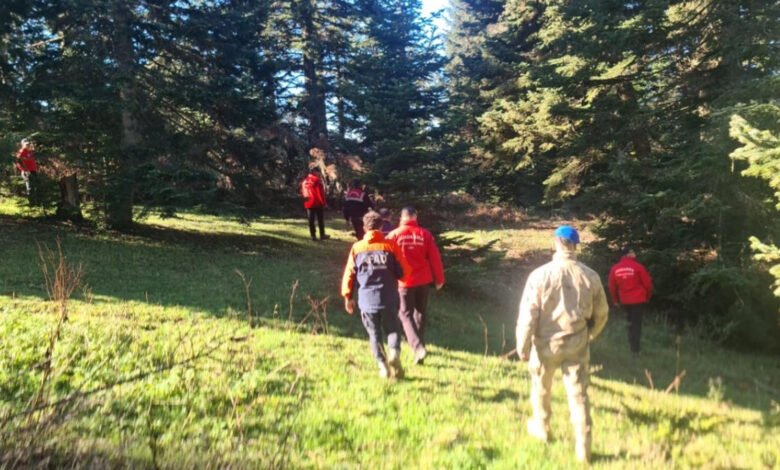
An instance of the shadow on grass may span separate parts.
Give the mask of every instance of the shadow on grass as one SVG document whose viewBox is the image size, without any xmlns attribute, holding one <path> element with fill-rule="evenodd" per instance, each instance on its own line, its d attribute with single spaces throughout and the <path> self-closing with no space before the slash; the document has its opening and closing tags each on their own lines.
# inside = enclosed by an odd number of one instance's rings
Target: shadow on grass
<svg viewBox="0 0 780 470">
<path fill-rule="evenodd" d="M 4 242 L 4 261 L 0 266 L 0 294 L 46 298 L 38 262 L 36 240 L 53 246 L 55 237 L 60 237 L 66 254 L 71 262 L 84 262 L 85 280 L 96 303 L 112 304 L 116 301 L 138 302 L 129 308 L 148 309 L 154 321 L 162 321 L 154 307 L 174 307 L 182 315 L 197 313 L 213 316 L 246 316 L 247 302 L 245 287 L 236 273 L 239 269 L 249 282 L 252 315 L 263 320 L 263 324 L 274 327 L 288 318 L 291 288 L 295 281 L 300 282 L 293 304 L 293 321 L 298 325 L 310 311 L 305 297 L 321 300 L 327 297 L 328 321 L 331 333 L 344 337 L 367 338 L 358 316 L 346 316 L 339 293 L 340 279 L 350 241 L 311 242 L 304 220 L 285 221 L 269 229 L 247 228 L 248 233 L 212 232 L 140 224 L 125 234 L 108 233 L 0 216 L 0 236 Z M 450 287 L 443 292 L 432 291 L 429 309 L 428 342 L 440 348 L 480 354 L 498 355 L 513 348 L 516 316 L 516 299 L 473 299 Z M 751 390 L 756 375 L 770 391 L 780 385 L 780 367 L 765 360 L 760 367 L 748 364 L 743 368 L 731 366 L 733 381 L 726 375 L 724 398 L 738 405 L 766 411 L 771 394 Z M 629 359 L 618 353 L 625 345 L 625 338 L 614 335 L 598 340 L 592 351 L 593 362 L 603 361 L 604 371 L 596 374 L 606 379 L 644 386 L 644 374 L 628 365 Z M 718 374 L 717 364 L 703 368 L 702 359 L 688 353 L 684 358 L 688 373 L 682 384 L 681 393 L 702 397 L 713 394 L 707 379 Z M 650 346 L 648 354 L 657 355 L 665 366 L 652 369 L 659 387 L 665 387 L 674 377 L 674 352 L 666 346 Z M 749 355 L 737 355 L 729 361 L 748 361 Z M 485 321 L 487 336 L 477 314 L 477 307 Z M 541 253 L 531 253 L 533 261 L 542 261 Z M 513 395 L 509 393 L 495 397 L 499 400 L 511 399 Z M 728 352 L 720 351 L 722 358 L 728 362 Z M 91 302 L 85 294 L 75 299 Z M 517 298 L 523 286 L 517 285 Z M 749 389 L 741 390 L 743 380 Z M 762 366 L 764 376 L 757 376 Z"/>
<path fill-rule="evenodd" d="M 270 316 L 271 312 L 288 304 L 291 286 L 295 280 L 299 281 L 299 308 L 306 293 L 320 299 L 334 293 L 322 289 L 337 285 L 338 274 L 310 259 L 324 252 L 340 265 L 347 245 L 337 241 L 316 244 L 295 231 L 298 221 L 291 221 L 271 233 L 254 229 L 249 233 L 211 232 L 138 224 L 126 233 L 100 232 L 93 229 L 55 224 L 48 221 L 28 220 L 0 215 L 0 236 L 5 242 L 4 262 L 0 267 L 0 293 L 11 296 L 46 298 L 38 262 L 38 243 L 54 247 L 56 237 L 61 239 L 64 251 L 70 262 L 84 264 L 85 281 L 96 302 L 131 301 L 160 306 L 180 307 L 209 315 L 222 315 L 231 311 L 241 312 L 246 310 L 246 291 L 235 270 L 240 270 L 248 280 L 253 280 L 251 294 L 254 313 L 259 316 Z"/>
</svg>

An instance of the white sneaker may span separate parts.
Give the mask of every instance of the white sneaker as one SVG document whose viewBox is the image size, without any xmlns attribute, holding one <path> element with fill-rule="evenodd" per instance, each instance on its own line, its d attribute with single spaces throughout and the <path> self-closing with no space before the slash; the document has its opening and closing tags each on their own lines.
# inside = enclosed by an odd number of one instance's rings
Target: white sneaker
<svg viewBox="0 0 780 470">
<path fill-rule="evenodd" d="M 379 363 L 378 362 L 379 370 L 379 376 L 384 379 L 388 378 L 390 375 L 387 365 L 383 362 Z"/>
<path fill-rule="evenodd" d="M 544 426 L 534 419 L 529 419 L 527 422 L 527 431 L 531 436 L 536 438 L 540 440 L 545 443 L 549 441 L 549 430 L 548 426 Z"/>
<path fill-rule="evenodd" d="M 401 364 L 400 357 L 400 351 L 395 349 L 390 349 L 389 353 L 389 357 L 388 361 L 391 374 L 391 377 L 398 379 L 402 379 L 404 376 L 404 371 Z"/>
<path fill-rule="evenodd" d="M 423 365 L 424 360 L 427 356 L 427 352 L 424 346 L 420 346 L 415 352 L 415 364 L 419 365 Z"/>
</svg>

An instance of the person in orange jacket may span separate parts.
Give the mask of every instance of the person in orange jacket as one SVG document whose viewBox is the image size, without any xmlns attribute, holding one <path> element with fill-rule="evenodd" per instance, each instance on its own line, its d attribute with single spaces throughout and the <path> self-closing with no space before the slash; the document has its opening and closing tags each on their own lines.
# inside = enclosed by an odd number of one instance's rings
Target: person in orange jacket
<svg viewBox="0 0 780 470">
<path fill-rule="evenodd" d="M 319 227 L 320 240 L 325 240 L 331 238 L 325 234 L 324 219 L 324 208 L 327 206 L 324 183 L 321 177 L 320 168 L 314 167 L 309 170 L 308 176 L 301 182 L 301 194 L 303 198 L 304 207 L 307 212 L 311 239 L 317 241 L 314 222 L 316 216 Z"/>
<path fill-rule="evenodd" d="M 398 283 L 398 288 L 400 299 L 399 317 L 407 339 L 415 355 L 415 364 L 422 364 L 427 354 L 424 337 L 429 289 L 430 284 L 434 283 L 437 290 L 441 289 L 445 282 L 444 271 L 440 253 L 430 232 L 418 225 L 417 218 L 417 211 L 409 205 L 402 210 L 400 224 L 398 228 L 389 233 L 388 238 L 397 242 L 412 270 Z"/>
<path fill-rule="evenodd" d="M 363 216 L 362 222 L 367 230 L 363 239 L 354 243 L 350 251 L 343 275 L 341 293 L 345 300 L 345 311 L 351 315 L 355 309 L 355 291 L 358 290 L 358 303 L 362 322 L 368 334 L 372 351 L 379 367 L 379 373 L 382 378 L 392 377 L 401 379 L 404 373 L 400 360 L 400 344 L 397 312 L 399 305 L 399 299 L 397 283 L 410 269 L 399 247 L 394 241 L 386 239 L 381 230 L 382 220 L 380 215 L 372 210 Z M 385 355 L 383 334 L 387 335 L 389 353 Z"/>
<path fill-rule="evenodd" d="M 653 292 L 652 279 L 644 266 L 636 260 L 636 254 L 634 249 L 630 247 L 625 247 L 622 252 L 623 256 L 620 261 L 611 268 L 608 280 L 608 285 L 612 301 L 615 306 L 621 306 L 627 311 L 628 327 L 628 336 L 629 344 L 633 357 L 638 357 L 640 352 L 641 329 L 642 319 Z"/>
</svg>

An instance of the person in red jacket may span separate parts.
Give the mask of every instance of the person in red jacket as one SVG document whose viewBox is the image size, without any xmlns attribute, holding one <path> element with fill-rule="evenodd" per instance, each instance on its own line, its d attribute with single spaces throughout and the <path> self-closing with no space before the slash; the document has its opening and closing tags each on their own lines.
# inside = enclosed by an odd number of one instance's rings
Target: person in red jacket
<svg viewBox="0 0 780 470">
<path fill-rule="evenodd" d="M 636 260 L 636 254 L 633 248 L 627 246 L 623 251 L 623 255 L 620 261 L 612 267 L 609 274 L 608 283 L 611 298 L 614 305 L 621 306 L 626 310 L 628 319 L 628 333 L 629 345 L 633 356 L 638 357 L 640 350 L 641 326 L 645 308 L 652 295 L 653 289 L 652 280 L 646 268 Z"/>
<path fill-rule="evenodd" d="M 400 299 L 399 317 L 407 339 L 415 355 L 415 364 L 422 364 L 427 354 L 424 337 L 429 286 L 433 281 L 437 290 L 441 289 L 445 282 L 443 267 L 440 254 L 431 233 L 418 225 L 416 210 L 412 207 L 407 207 L 402 210 L 400 224 L 398 228 L 389 233 L 388 239 L 393 240 L 399 245 L 411 269 L 398 283 L 398 288 Z"/>
<path fill-rule="evenodd" d="M 362 217 L 374 207 L 362 183 L 358 180 L 354 180 L 349 189 L 345 195 L 345 199 L 343 207 L 343 213 L 346 223 L 351 223 L 354 229 L 356 238 L 361 241 L 365 233 Z"/>
<path fill-rule="evenodd" d="M 301 183 L 301 192 L 304 202 L 304 207 L 307 211 L 311 239 L 317 241 L 314 222 L 315 216 L 318 221 L 320 239 L 325 240 L 331 238 L 325 234 L 324 221 L 324 208 L 327 206 L 324 183 L 321 177 L 320 168 L 314 167 L 309 170 L 309 174 Z"/>
<path fill-rule="evenodd" d="M 37 186 L 37 175 L 38 167 L 34 155 L 34 144 L 28 139 L 23 139 L 21 142 L 20 149 L 16 158 L 16 167 L 20 172 L 22 179 L 24 180 L 28 197 L 32 198 Z"/>
</svg>

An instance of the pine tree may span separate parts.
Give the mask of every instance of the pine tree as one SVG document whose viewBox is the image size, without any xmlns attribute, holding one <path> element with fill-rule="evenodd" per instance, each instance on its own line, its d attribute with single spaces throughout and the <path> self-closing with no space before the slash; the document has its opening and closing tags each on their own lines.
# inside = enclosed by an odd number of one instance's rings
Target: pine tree
<svg viewBox="0 0 780 470">
<path fill-rule="evenodd" d="M 774 192 L 775 208 L 780 211 L 780 126 L 780 106 L 772 104 L 751 107 L 748 111 L 771 129 L 762 130 L 749 123 L 745 118 L 736 114 L 732 116 L 730 123 L 730 136 L 740 142 L 741 146 L 729 155 L 735 161 L 747 162 L 747 167 L 741 171 L 742 176 L 755 177 L 765 180 Z M 775 287 L 774 294 L 780 298 L 780 247 L 772 243 L 766 244 L 761 242 L 758 237 L 752 236 L 750 241 L 756 260 L 774 264 L 770 267 L 770 272 L 775 278 Z"/>
<path fill-rule="evenodd" d="M 255 133 L 275 120 L 274 99 L 266 94 L 275 72 L 262 52 L 270 47 L 263 33 L 267 5 L 251 5 L 241 1 L 200 2 L 100 1 L 71 0 L 64 2 L 38 1 L 30 12 L 30 24 L 42 24 L 45 35 L 52 39 L 36 50 L 28 101 L 46 105 L 35 111 L 42 130 L 40 138 L 50 153 L 83 170 L 87 176 L 87 191 L 104 211 L 107 224 L 116 228 L 125 228 L 132 222 L 133 204 L 139 201 L 158 206 L 173 206 L 193 198 L 192 189 L 204 186 L 198 180 L 211 179 L 214 184 L 218 175 L 238 175 L 239 180 L 264 169 L 265 161 L 273 157 Z"/>
<path fill-rule="evenodd" d="M 442 109 L 442 88 L 435 82 L 443 60 L 437 50 L 437 39 L 430 22 L 419 17 L 420 0 L 364 0 L 359 3 L 360 20 L 353 45 L 352 59 L 345 69 L 344 97 L 352 106 L 348 131 L 358 139 L 355 146 L 371 165 L 375 182 L 386 190 L 409 191 L 420 187 L 419 180 L 425 178 L 431 162 L 432 146 L 429 137 L 433 119 Z"/>
</svg>

